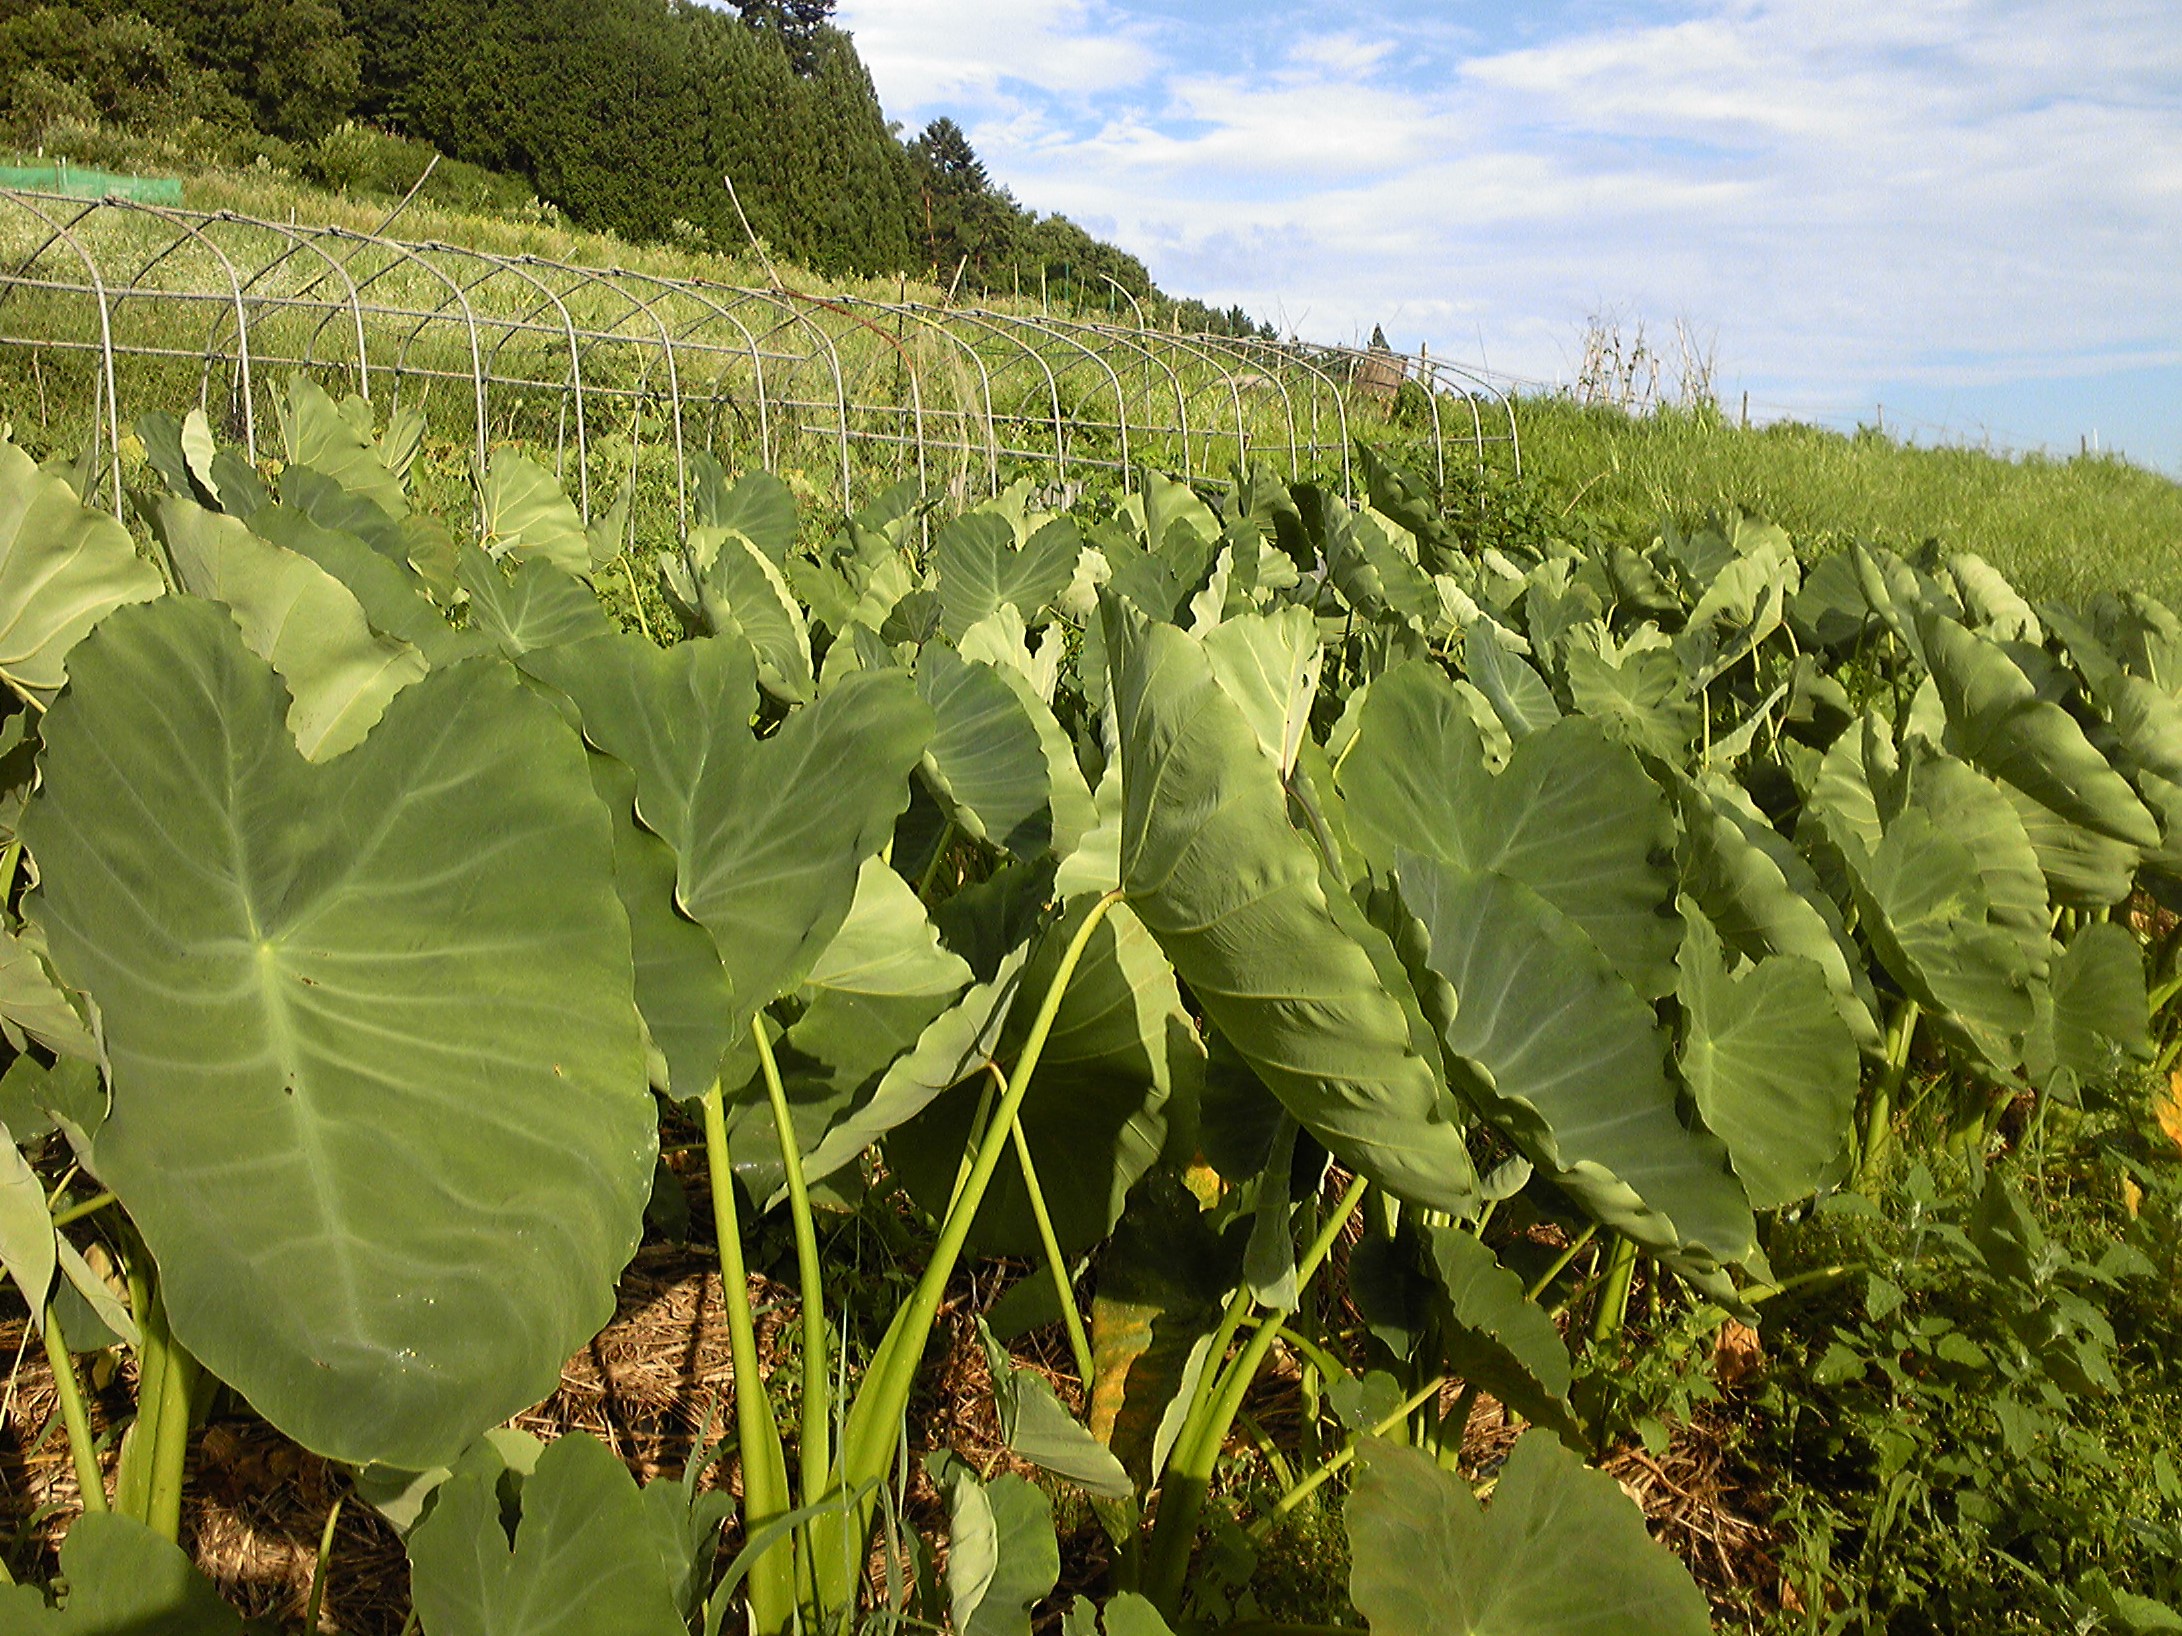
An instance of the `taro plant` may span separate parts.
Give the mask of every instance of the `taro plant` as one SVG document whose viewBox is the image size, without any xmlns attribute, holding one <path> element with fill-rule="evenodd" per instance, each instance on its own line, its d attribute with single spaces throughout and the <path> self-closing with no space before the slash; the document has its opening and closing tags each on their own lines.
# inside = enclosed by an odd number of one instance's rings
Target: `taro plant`
<svg viewBox="0 0 2182 1636">
<path fill-rule="evenodd" d="M 692 528 L 653 557 L 676 639 L 627 628 L 632 496 L 587 519 L 516 449 L 476 473 L 478 526 L 453 531 L 409 502 L 422 425 L 294 382 L 281 409 L 287 459 L 271 474 L 218 447 L 203 416 L 146 420 L 148 556 L 52 473 L 0 450 L 7 892 L 8 1166 L 0 1252 L 40 1318 L 88 1513 L 64 1547 L 65 1598 L 9 1593 L 54 1629 L 210 1607 L 173 1544 L 190 1426 L 220 1388 L 354 1477 L 406 1537 L 424 1631 L 1024 1629 L 1060 1572 L 1048 1489 L 929 1451 L 951 1538 L 943 1582 L 909 1520 L 912 1400 L 961 1267 L 989 1255 L 1035 1267 L 979 1325 L 1013 1457 L 1084 1494 L 1103 1534 L 1104 1584 L 1064 1628 L 1119 1636 L 1256 1619 L 1248 1565 L 1287 1518 L 1346 1489 L 1354 1603 L 1377 1631 L 1700 1631 L 1705 1599 L 1591 1459 L 1628 1432 L 1615 1361 L 1664 1322 L 1758 1321 L 1784 1288 L 1766 1253 L 1780 1217 L 1897 1173 L 1904 1109 L 1934 1110 L 1972 1163 L 2116 1090 L 2175 1028 L 2168 830 L 2182 783 L 2182 624 L 2140 598 L 2033 611 L 1983 564 L 1855 551 L 1806 569 L 1780 532 L 1746 520 L 1611 548 L 1465 540 L 1413 475 L 1369 457 L 1369 505 L 1244 473 L 1218 505 L 1154 473 L 1105 518 L 1049 512 L 1022 486 L 948 519 L 897 488 L 815 542 L 781 481 L 692 461 Z M 599 1444 L 499 1430 L 605 1322 L 642 1225 L 668 1109 L 701 1130 L 734 1368 L 734 1404 L 676 1479 L 642 1486 Z M 905 1221 L 921 1256 L 899 1305 L 862 1333 L 823 1242 L 844 1207 Z M 793 1390 L 768 1389 L 747 1263 L 757 1219 L 778 1211 L 794 1251 Z M 129 1348 L 138 1402 L 110 1493 L 70 1349 Z M 1283 1448 L 1256 1414 L 1275 1357 L 1287 1359 L 1302 1423 Z M 1495 1473 L 1464 1465 L 1486 1404 L 1526 1428 Z M 1023 1366 L 1006 1339 L 1056 1325 L 1074 1386 Z M 2029 1241 L 2001 1193 L 1983 1216 L 1987 1261 Z"/>
</svg>

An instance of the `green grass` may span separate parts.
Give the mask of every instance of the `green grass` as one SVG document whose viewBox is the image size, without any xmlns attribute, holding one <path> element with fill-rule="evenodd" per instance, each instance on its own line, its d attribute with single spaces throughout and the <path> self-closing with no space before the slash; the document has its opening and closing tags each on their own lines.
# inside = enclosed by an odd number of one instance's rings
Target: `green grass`
<svg viewBox="0 0 2182 1636">
<path fill-rule="evenodd" d="M 1666 409 L 1642 418 L 1554 399 L 1523 399 L 1523 496 L 1541 525 L 1566 532 L 1589 527 L 1610 538 L 1649 533 L 1664 515 L 1692 522 L 1709 510 L 1739 509 L 1781 523 L 1808 553 L 1862 540 L 1903 550 L 1935 540 L 1944 551 L 1970 551 L 1984 557 L 2028 595 L 2082 598 L 2102 589 L 2140 587 L 2171 601 L 2182 594 L 2182 484 L 2112 456 L 2058 459 L 2036 454 L 2010 457 L 1975 449 L 1909 447 L 1875 431 L 1844 434 L 1793 422 L 1746 430 L 1713 412 Z"/>
</svg>

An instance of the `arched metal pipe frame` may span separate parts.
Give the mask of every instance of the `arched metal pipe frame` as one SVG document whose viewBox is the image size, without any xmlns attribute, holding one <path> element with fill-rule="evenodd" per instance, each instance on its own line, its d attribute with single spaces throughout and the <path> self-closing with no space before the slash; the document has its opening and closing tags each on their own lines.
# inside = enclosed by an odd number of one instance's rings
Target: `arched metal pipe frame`
<svg viewBox="0 0 2182 1636">
<path fill-rule="evenodd" d="M 64 225 L 54 220 L 23 194 L 9 194 L 10 199 L 45 223 L 50 236 L 24 263 L 25 272 L 56 243 L 65 242 L 83 264 L 97 301 L 100 329 L 101 382 L 105 401 L 113 511 L 117 522 L 125 521 L 125 500 L 120 451 L 120 421 L 111 307 L 107 288 L 96 261 L 74 232 L 97 206 L 84 208 L 74 220 Z M 96 469 L 98 462 L 99 417 L 94 403 L 92 417 L 94 441 L 89 463 Z"/>
<path fill-rule="evenodd" d="M 787 459 L 791 433 L 819 438 L 830 449 L 845 510 L 856 504 L 854 443 L 891 445 L 929 487 L 939 451 L 996 493 L 1018 468 L 1048 466 L 1064 484 L 1083 466 L 1118 468 L 1125 491 L 1160 438 L 1185 479 L 1223 481 L 1217 444 L 1232 437 L 1237 466 L 1249 467 L 1285 439 L 1290 479 L 1324 469 L 1337 442 L 1343 495 L 1355 497 L 1350 377 L 1361 360 L 1386 354 L 1241 336 L 1157 332 L 1125 323 L 741 286 L 319 226 L 288 225 L 237 214 L 8 192 L 37 246 L 0 285 L 0 313 L 16 286 L 96 305 L 95 339 L 68 339 L 52 326 L 1 344 L 99 353 L 92 460 L 110 476 L 119 513 L 122 361 L 197 357 L 209 374 L 224 361 L 233 369 L 244 442 L 256 453 L 255 393 L 268 367 L 341 368 L 343 347 L 319 356 L 329 325 L 353 338 L 357 389 L 368 399 L 391 373 L 395 408 L 409 379 L 468 381 L 476 466 L 487 468 L 494 402 L 512 391 L 559 399 L 558 458 L 565 483 L 570 419 L 574 422 L 575 497 L 587 517 L 604 399 L 664 409 L 675 445 L 677 516 L 689 524 L 691 415 L 709 403 L 705 441 L 716 438 L 724 404 L 749 436 L 753 402 L 758 457 L 770 465 Z M 1520 424 L 1512 396 L 1479 371 L 1421 353 L 1389 359 L 1425 389 L 1438 479 L 1447 482 L 1449 441 L 1467 442 L 1482 469 L 1490 446 L 1505 442 L 1520 472 Z M 218 310 L 200 352 L 170 347 L 162 326 L 116 322 L 125 307 L 212 303 Z M 106 272 L 110 223 L 136 271 L 118 285 Z M 1468 436 L 1448 425 L 1444 396 L 1467 406 Z M 45 259 L 61 249 L 82 269 L 83 283 Z M 169 237 L 157 245 L 126 221 L 155 222 Z M 1072 403 L 1072 378 L 1087 370 L 1097 385 Z M 1107 392 L 1115 409 L 1109 426 L 1092 406 Z M 1028 391 L 1008 385 L 1018 370 L 1030 375 Z"/>
</svg>

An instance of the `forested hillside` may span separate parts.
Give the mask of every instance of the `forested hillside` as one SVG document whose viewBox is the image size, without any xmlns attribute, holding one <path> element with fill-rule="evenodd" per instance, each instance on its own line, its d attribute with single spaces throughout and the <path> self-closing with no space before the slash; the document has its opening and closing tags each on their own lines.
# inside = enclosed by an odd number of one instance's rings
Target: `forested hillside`
<svg viewBox="0 0 2182 1636">
<path fill-rule="evenodd" d="M 467 165 L 521 181 L 577 224 L 640 241 L 675 239 L 735 247 L 746 238 L 735 200 L 774 255 L 830 275 L 905 272 L 973 292 L 1049 287 L 1074 305 L 1131 296 L 1192 328 L 1249 329 L 1249 318 L 1164 297 L 1141 262 L 1058 215 L 1039 216 L 992 182 L 961 129 L 943 119 L 911 137 L 888 122 L 851 38 L 831 25 L 832 0 L 751 0 L 730 9 L 683 0 L 0 0 L 0 119 L 15 146 L 67 153 L 88 133 L 186 133 L 343 181 L 338 157 L 355 124 L 410 136 Z"/>
</svg>

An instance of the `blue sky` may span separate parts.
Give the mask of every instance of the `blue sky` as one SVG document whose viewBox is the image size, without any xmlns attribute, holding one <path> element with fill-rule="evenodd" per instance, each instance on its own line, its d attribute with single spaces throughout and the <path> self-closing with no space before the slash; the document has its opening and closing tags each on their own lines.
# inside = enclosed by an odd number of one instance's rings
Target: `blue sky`
<svg viewBox="0 0 2182 1636">
<path fill-rule="evenodd" d="M 1034 208 L 1063 211 L 1144 258 L 1163 287 L 1255 313 L 1308 338 L 1353 339 L 1383 323 L 1390 339 L 1542 382 L 1572 377 L 1587 317 L 1606 312 L 1672 350 L 1676 322 L 1714 353 L 1723 400 L 1847 427 L 1883 415 L 1888 428 L 2074 452 L 2083 437 L 2182 475 L 2182 5 L 2172 0 L 1713 0 L 1708 3 L 1292 3 L 1276 0 L 841 0 L 890 116 L 915 126 L 943 112 L 963 123 L 991 173 Z"/>
</svg>

